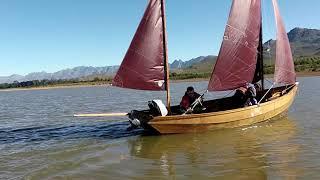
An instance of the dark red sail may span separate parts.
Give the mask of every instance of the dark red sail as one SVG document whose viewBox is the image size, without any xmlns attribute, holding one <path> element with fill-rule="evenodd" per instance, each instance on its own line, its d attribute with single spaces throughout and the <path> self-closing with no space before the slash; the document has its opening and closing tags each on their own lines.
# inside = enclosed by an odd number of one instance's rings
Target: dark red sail
<svg viewBox="0 0 320 180">
<path fill-rule="evenodd" d="M 252 82 L 255 73 L 257 58 L 257 50 L 259 43 L 259 37 L 261 22 L 261 0 L 234 0 L 232 6 L 227 25 L 225 31 L 223 40 L 217 61 L 212 74 L 208 87 L 208 91 L 217 91 L 230 90 L 244 85 L 248 82 Z"/>
<path fill-rule="evenodd" d="M 276 83 L 293 84 L 295 83 L 296 79 L 296 75 L 295 73 L 293 59 L 291 50 L 288 38 L 283 21 L 281 17 L 280 12 L 278 5 L 277 0 L 272 0 L 273 4 L 275 17 L 276 21 L 277 30 L 276 49 L 276 53 L 275 70 L 274 79 Z"/>
<path fill-rule="evenodd" d="M 135 34 L 130 46 L 116 75 L 113 80 L 112 85 L 120 87 L 127 88 L 143 90 L 165 90 L 164 80 L 165 76 L 164 63 L 163 26 L 162 14 L 161 7 L 161 0 L 150 0 L 143 17 Z"/>
</svg>

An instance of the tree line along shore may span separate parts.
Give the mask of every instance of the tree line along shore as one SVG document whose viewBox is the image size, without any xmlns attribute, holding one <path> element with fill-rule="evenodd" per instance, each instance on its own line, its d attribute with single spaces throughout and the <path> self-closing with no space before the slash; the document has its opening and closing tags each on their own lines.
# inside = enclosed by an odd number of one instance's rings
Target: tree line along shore
<svg viewBox="0 0 320 180">
<path fill-rule="evenodd" d="M 107 77 L 100 75 L 96 77 L 85 78 L 67 79 L 54 80 L 54 79 L 48 80 L 50 79 L 38 80 L 27 81 L 21 82 L 15 81 L 12 83 L 6 83 L 0 84 L 0 89 L 21 88 L 37 88 L 48 87 L 71 86 L 84 86 L 97 85 L 108 84 L 112 82 L 112 77 Z M 301 57 L 295 58 L 294 65 L 295 63 L 295 69 L 299 76 L 309 76 L 320 75 L 320 56 L 315 57 Z M 204 71 L 192 69 L 192 67 L 187 70 L 182 70 L 170 73 L 170 80 L 183 80 L 206 79 L 211 77 L 211 71 Z M 268 65 L 264 64 L 264 70 L 265 74 L 274 74 L 274 65 Z"/>
</svg>

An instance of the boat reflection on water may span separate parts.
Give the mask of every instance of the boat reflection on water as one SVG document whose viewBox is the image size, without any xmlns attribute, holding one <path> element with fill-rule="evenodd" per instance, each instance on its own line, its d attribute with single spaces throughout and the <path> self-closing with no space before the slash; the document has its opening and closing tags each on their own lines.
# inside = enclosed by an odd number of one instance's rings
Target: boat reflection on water
<svg viewBox="0 0 320 180">
<path fill-rule="evenodd" d="M 302 171 L 296 168 L 292 168 L 299 153 L 300 146 L 295 144 L 293 140 L 296 135 L 297 129 L 293 121 L 286 117 L 274 121 L 270 121 L 253 126 L 236 129 L 225 130 L 196 134 L 171 135 L 165 136 L 148 136 L 139 138 L 129 142 L 129 148 L 131 156 L 148 160 L 152 160 L 154 165 L 150 166 L 145 166 L 146 173 L 155 175 L 154 172 L 160 176 L 168 175 L 175 177 L 218 177 L 231 179 L 232 178 L 245 178 L 264 179 L 278 177 L 283 177 L 294 178 L 301 175 Z M 158 168 L 153 167 L 158 164 Z"/>
</svg>

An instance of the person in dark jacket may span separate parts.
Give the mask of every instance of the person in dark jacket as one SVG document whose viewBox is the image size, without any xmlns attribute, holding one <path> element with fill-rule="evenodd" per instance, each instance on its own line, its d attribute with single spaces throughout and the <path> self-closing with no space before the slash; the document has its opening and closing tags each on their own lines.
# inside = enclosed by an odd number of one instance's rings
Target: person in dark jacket
<svg viewBox="0 0 320 180">
<path fill-rule="evenodd" d="M 189 88 L 188 86 L 186 93 L 185 91 L 185 95 L 182 98 L 181 103 L 180 101 L 180 106 L 182 110 L 186 111 L 195 100 L 200 97 L 200 94 L 199 94 L 195 92 L 193 87 L 191 85 Z"/>
<path fill-rule="evenodd" d="M 246 96 L 247 100 L 245 104 L 245 106 L 248 106 L 257 105 L 258 103 L 256 99 L 256 93 L 257 95 L 256 89 L 254 84 L 249 83 L 245 86 L 247 86 Z"/>
<path fill-rule="evenodd" d="M 248 83 L 246 85 L 237 89 L 233 97 L 233 100 L 234 108 L 238 108 L 250 106 L 255 105 L 258 103 L 256 98 L 257 96 L 257 90 L 260 94 L 261 89 L 259 84 L 258 83 L 254 84 Z M 258 86 L 258 90 L 257 88 Z"/>
<path fill-rule="evenodd" d="M 244 86 L 245 87 L 240 87 L 237 89 L 236 90 L 234 96 L 232 97 L 233 103 L 233 105 L 231 105 L 231 108 L 239 108 L 244 107 L 245 104 L 247 100 L 246 94 L 247 90 L 248 89 Z"/>
</svg>

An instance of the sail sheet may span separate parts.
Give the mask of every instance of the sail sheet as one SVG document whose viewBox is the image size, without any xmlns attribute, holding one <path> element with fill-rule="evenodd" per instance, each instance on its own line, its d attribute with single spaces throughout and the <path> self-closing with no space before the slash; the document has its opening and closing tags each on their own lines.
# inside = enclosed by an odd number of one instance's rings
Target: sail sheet
<svg viewBox="0 0 320 180">
<path fill-rule="evenodd" d="M 276 56 L 275 67 L 274 80 L 276 83 L 293 84 L 295 83 L 296 79 L 296 75 L 295 73 L 293 59 L 291 50 L 288 38 L 283 21 L 281 17 L 279 8 L 277 0 L 272 0 L 274 11 L 276 23 L 277 30 L 276 47 Z"/>
<path fill-rule="evenodd" d="M 112 85 L 125 88 L 144 90 L 165 90 L 165 86 L 164 81 L 165 77 L 164 60 L 163 24 L 161 6 L 161 0 L 149 0 L 148 4 L 142 19 L 132 41 L 128 50 L 116 75 L 113 80 Z"/>
<path fill-rule="evenodd" d="M 208 91 L 221 91 L 234 89 L 244 85 L 248 82 L 252 82 L 255 72 L 257 57 L 257 50 L 259 42 L 259 35 L 261 23 L 261 0 L 233 0 L 231 10 L 224 34 L 223 40 L 216 64 L 213 71 L 208 87 Z"/>
</svg>

